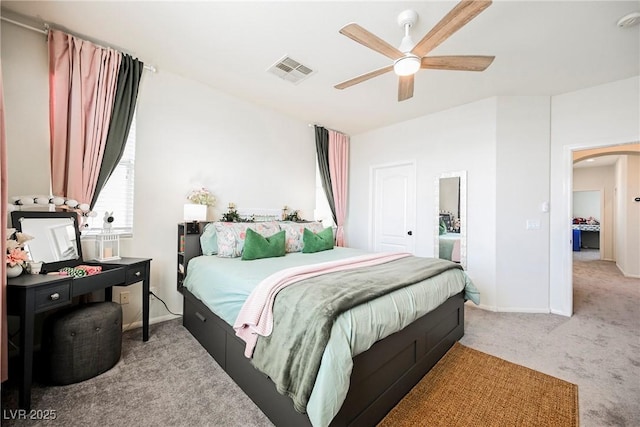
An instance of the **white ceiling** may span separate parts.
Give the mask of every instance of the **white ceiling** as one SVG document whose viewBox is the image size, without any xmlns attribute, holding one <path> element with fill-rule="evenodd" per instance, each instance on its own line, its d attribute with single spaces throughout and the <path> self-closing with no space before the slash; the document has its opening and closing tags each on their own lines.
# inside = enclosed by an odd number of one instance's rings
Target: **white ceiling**
<svg viewBox="0 0 640 427">
<path fill-rule="evenodd" d="M 617 161 L 620 157 L 620 155 L 603 155 L 605 156 L 594 157 L 589 159 L 576 162 L 573 166 L 575 168 L 583 168 L 600 167 L 613 166 Z"/>
<path fill-rule="evenodd" d="M 369 1 L 265 1 L 257 2 L 127 1 L 123 2 L 97 1 L 2 1 L 3 15 L 8 10 L 56 24 L 74 33 L 121 49 L 156 67 L 160 73 L 165 70 L 206 84 L 221 91 L 273 109 L 305 121 L 354 134 L 496 95 L 556 95 L 640 74 L 640 26 L 620 30 L 615 23 L 622 15 L 640 10 L 640 1 L 497 1 L 433 51 L 430 55 L 496 55 L 494 63 L 484 72 L 421 70 L 416 77 L 414 98 L 397 103 L 397 76 L 389 73 L 341 91 L 332 88 L 337 83 L 391 63 L 386 57 L 339 34 L 338 29 L 350 22 L 355 22 L 397 47 L 403 35 L 395 20 L 399 12 L 411 7 L 419 13 L 419 20 L 412 33 L 416 42 L 455 5 L 456 1 L 389 2 Z M 265 72 L 269 67 L 286 54 L 316 71 L 309 79 L 295 85 Z"/>
</svg>

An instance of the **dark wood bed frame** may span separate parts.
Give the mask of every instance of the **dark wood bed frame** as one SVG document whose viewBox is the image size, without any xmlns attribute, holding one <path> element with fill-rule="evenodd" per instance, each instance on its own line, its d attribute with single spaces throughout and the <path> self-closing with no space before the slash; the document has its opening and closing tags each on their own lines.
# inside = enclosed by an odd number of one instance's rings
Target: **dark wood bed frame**
<svg viewBox="0 0 640 427">
<path fill-rule="evenodd" d="M 464 333 L 464 298 L 462 292 L 450 298 L 437 308 L 401 330 L 376 343 L 367 351 L 355 357 L 349 391 L 343 406 L 332 422 L 330 426 L 375 426 L 417 383 Z M 244 355 L 244 342 L 237 337 L 233 328 L 212 312 L 198 299 L 185 288 L 184 292 L 184 311 L 183 324 L 227 373 L 256 404 L 277 427 L 290 427 L 311 426 L 308 416 L 295 411 L 291 399 L 278 393 L 273 382 L 265 375 L 258 371 Z"/>
</svg>

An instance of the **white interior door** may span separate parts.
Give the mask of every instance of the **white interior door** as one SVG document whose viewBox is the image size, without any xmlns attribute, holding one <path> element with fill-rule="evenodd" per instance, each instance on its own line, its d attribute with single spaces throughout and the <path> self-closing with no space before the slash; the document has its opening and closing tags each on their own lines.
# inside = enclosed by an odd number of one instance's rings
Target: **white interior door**
<svg viewBox="0 0 640 427">
<path fill-rule="evenodd" d="M 415 187 L 415 162 L 399 164 L 378 166 L 372 167 L 371 214 L 372 232 L 371 249 L 376 252 L 386 251 L 395 252 L 408 252 L 413 254 L 415 250 L 415 229 L 416 215 L 415 208 L 416 204 Z"/>
</svg>

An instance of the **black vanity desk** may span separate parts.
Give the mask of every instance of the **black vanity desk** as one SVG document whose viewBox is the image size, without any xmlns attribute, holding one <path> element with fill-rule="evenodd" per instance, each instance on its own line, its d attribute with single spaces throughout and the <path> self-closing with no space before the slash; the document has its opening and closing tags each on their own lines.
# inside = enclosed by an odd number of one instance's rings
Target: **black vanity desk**
<svg viewBox="0 0 640 427">
<path fill-rule="evenodd" d="M 112 286 L 127 286 L 142 281 L 143 321 L 142 335 L 145 342 L 149 337 L 149 316 L 150 266 L 151 258 L 122 258 L 115 261 L 98 263 L 94 262 L 82 262 L 87 265 L 99 265 L 103 267 L 102 273 L 79 278 L 57 275 L 33 275 L 24 273 L 20 276 L 7 280 L 7 304 L 8 314 L 20 316 L 20 351 L 19 355 L 21 374 L 19 388 L 19 404 L 21 408 L 29 410 L 31 405 L 31 388 L 33 376 L 34 328 L 36 314 L 71 305 L 73 297 L 104 289 L 106 301 L 112 301 Z"/>
</svg>

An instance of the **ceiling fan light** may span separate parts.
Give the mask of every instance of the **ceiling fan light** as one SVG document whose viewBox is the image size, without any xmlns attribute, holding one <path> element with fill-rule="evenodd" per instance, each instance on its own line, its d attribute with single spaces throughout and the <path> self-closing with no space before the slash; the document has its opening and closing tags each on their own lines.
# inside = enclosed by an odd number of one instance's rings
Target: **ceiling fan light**
<svg viewBox="0 0 640 427">
<path fill-rule="evenodd" d="M 408 55 L 398 59 L 394 63 L 394 71 L 396 75 L 401 76 L 406 76 L 415 74 L 419 70 L 421 66 L 421 62 L 420 58 L 414 55 Z"/>
</svg>

